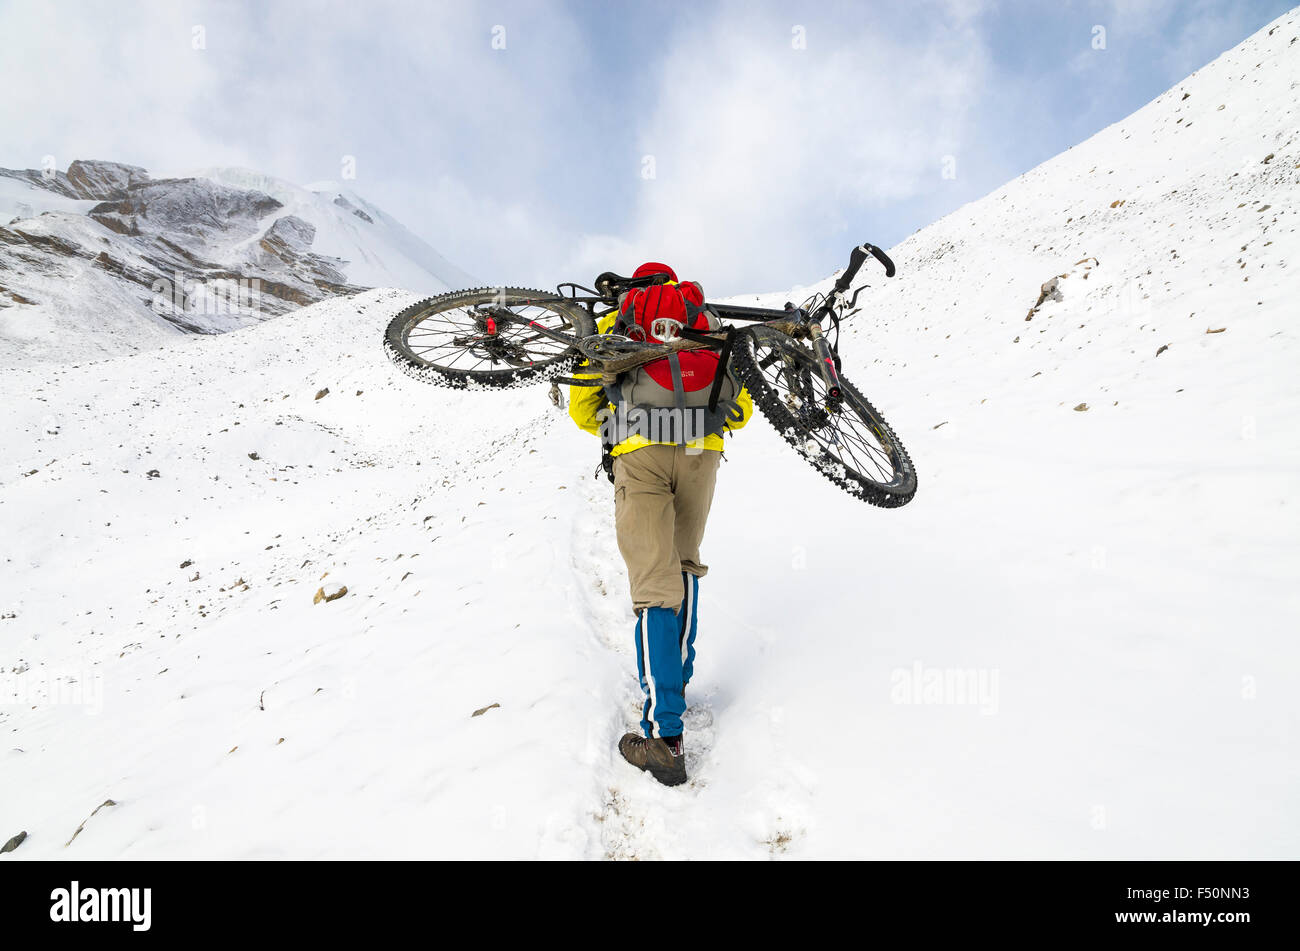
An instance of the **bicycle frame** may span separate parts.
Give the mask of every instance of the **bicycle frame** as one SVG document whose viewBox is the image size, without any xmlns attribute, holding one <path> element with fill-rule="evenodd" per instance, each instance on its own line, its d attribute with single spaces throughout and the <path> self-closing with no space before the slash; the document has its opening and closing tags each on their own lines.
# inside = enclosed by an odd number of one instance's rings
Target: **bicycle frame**
<svg viewBox="0 0 1300 951">
<path fill-rule="evenodd" d="M 808 339 L 817 356 L 827 390 L 832 399 L 839 399 L 840 391 L 833 353 L 818 321 L 799 308 L 777 310 L 733 305 L 709 304 L 709 308 L 723 321 L 733 320 L 765 325 L 796 339 Z M 700 336 L 708 339 L 678 339 L 662 345 L 643 345 L 634 352 L 618 358 L 594 360 L 603 376 L 620 374 L 679 352 L 705 348 L 721 350 L 726 347 L 729 335 L 740 328 L 728 327 Z M 514 324 L 526 327 L 541 335 L 566 345 L 581 348 L 582 339 L 504 310 L 494 316 L 495 326 Z M 551 298 L 536 298 L 526 303 L 575 303 L 588 306 L 598 320 L 609 312 L 595 315 L 594 304 L 609 302 L 603 297 L 583 298 L 558 295 Z M 601 386 L 601 380 L 558 377 L 553 382 L 581 386 Z"/>
<path fill-rule="evenodd" d="M 842 398 L 835 352 L 823 332 L 821 321 L 830 318 L 838 322 L 838 313 L 855 303 L 857 295 L 846 301 L 847 289 L 868 255 L 874 256 L 886 269 L 886 275 L 892 277 L 895 272 L 894 263 L 879 249 L 869 243 L 853 248 L 849 265 L 837 280 L 830 294 L 825 296 L 811 314 L 790 304 L 779 310 L 738 305 L 712 304 L 706 306 L 722 321 L 732 320 L 763 324 L 796 339 L 808 339 L 815 354 L 828 395 L 834 400 Z M 603 375 L 616 375 L 682 351 L 704 348 L 723 350 L 736 327 L 724 327 L 721 331 L 693 335 L 694 339 L 678 339 L 662 345 L 644 345 L 623 357 L 597 360 Z M 579 296 L 577 290 L 592 290 L 570 282 L 558 285 L 556 296 L 531 300 L 524 303 L 566 303 L 585 306 L 597 321 L 618 308 L 618 292 L 650 281 L 625 280 L 621 282 L 605 281 L 610 293 Z M 555 341 L 582 349 L 583 340 L 504 310 L 496 316 L 490 332 L 500 323 L 523 325 Z M 566 382 L 572 385 L 602 385 L 596 381 L 557 378 L 556 382 Z M 596 314 L 597 304 L 604 304 L 611 309 Z M 570 288 L 575 293 L 564 295 L 563 288 Z M 597 278 L 598 285 L 608 276 Z"/>
</svg>

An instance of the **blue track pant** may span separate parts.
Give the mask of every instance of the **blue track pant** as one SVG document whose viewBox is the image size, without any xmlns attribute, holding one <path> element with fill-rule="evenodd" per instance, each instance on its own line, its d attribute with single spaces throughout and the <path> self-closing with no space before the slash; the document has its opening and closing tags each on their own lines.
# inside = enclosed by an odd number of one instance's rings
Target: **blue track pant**
<svg viewBox="0 0 1300 951">
<path fill-rule="evenodd" d="M 638 673 L 645 699 L 641 727 L 646 737 L 671 737 L 683 733 L 681 717 L 686 707 L 684 690 L 692 675 L 695 656 L 694 642 L 697 630 L 696 606 L 698 595 L 698 577 L 683 571 L 683 599 L 678 612 L 662 607 L 643 608 L 639 611 L 635 632 Z"/>
</svg>

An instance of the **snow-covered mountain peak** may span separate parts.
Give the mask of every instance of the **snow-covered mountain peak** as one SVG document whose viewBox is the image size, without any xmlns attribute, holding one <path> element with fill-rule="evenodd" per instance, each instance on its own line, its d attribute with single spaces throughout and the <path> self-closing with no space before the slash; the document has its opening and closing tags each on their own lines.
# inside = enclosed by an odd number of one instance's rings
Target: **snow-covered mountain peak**
<svg viewBox="0 0 1300 951">
<path fill-rule="evenodd" d="M 144 169 L 112 162 L 77 160 L 64 172 L 0 169 L 0 328 L 0 364 L 16 365 L 35 360 L 84 360 L 154 347 L 184 333 L 219 333 L 282 314 L 289 309 L 372 286 L 401 286 L 427 294 L 472 283 L 472 279 L 393 219 L 348 189 L 315 192 L 249 169 L 221 168 L 170 177 L 152 177 Z"/>
</svg>

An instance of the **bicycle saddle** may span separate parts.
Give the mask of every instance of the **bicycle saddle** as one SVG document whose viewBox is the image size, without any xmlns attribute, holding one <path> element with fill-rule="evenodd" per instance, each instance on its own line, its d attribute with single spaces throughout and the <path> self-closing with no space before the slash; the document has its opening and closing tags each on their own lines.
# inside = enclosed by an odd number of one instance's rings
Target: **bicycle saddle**
<svg viewBox="0 0 1300 951">
<path fill-rule="evenodd" d="M 625 277 L 608 270 L 600 274 L 595 280 L 595 289 L 602 297 L 611 298 L 617 298 L 623 291 L 633 288 L 645 287 L 666 282 L 667 278 L 665 274 L 654 274 L 639 278 Z"/>
</svg>

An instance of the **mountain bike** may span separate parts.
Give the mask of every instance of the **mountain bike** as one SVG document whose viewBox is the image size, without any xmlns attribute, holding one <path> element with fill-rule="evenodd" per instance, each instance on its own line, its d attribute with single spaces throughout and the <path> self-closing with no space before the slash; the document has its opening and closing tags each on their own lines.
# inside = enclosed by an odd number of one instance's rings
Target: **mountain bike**
<svg viewBox="0 0 1300 951">
<path fill-rule="evenodd" d="M 881 249 L 866 243 L 853 249 L 849 264 L 826 294 L 816 294 L 798 307 L 788 301 L 781 310 L 724 304 L 705 305 L 721 323 L 721 330 L 703 333 L 682 328 L 666 343 L 650 343 L 596 330 L 598 322 L 617 311 L 622 294 L 664 279 L 661 274 L 633 280 L 608 271 L 596 277 L 594 289 L 566 281 L 553 292 L 511 287 L 479 288 L 448 293 L 412 304 L 391 319 L 385 334 L 385 352 L 402 371 L 420 381 L 458 389 L 502 389 L 551 381 L 553 402 L 563 403 L 558 385 L 599 386 L 623 373 L 678 351 L 705 347 L 718 350 L 720 366 L 733 368 L 757 407 L 787 443 L 831 481 L 862 501 L 888 508 L 903 506 L 915 496 L 918 481 L 911 459 L 885 419 L 843 375 L 839 344 L 841 321 L 858 312 L 857 301 L 865 285 L 849 296 L 849 288 L 865 260 L 873 256 L 892 278 L 896 266 Z M 716 407 L 719 385 L 714 384 L 710 408 Z M 581 365 L 585 376 L 567 376 Z"/>
</svg>

